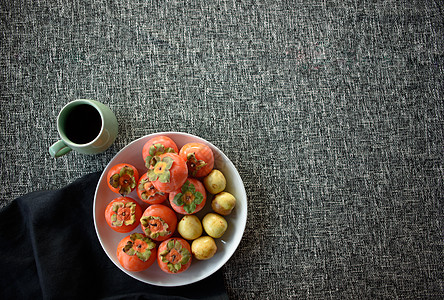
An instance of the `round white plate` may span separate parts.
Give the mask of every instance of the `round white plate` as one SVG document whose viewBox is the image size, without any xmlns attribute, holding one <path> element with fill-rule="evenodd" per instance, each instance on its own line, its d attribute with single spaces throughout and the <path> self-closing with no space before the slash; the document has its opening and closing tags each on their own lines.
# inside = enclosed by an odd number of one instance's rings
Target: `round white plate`
<svg viewBox="0 0 444 300">
<path fill-rule="evenodd" d="M 93 210 L 95 228 L 99 240 L 105 252 L 118 268 L 132 277 L 143 282 L 159 286 L 179 286 L 193 283 L 206 278 L 221 268 L 229 259 L 235 251 L 241 241 L 247 218 L 247 199 L 245 189 L 241 178 L 232 162 L 216 147 L 204 139 L 186 133 L 174 132 L 161 132 L 145 136 L 132 142 L 117 153 L 104 170 L 98 183 L 95 194 Z M 166 135 L 175 141 L 179 149 L 185 144 L 191 142 L 199 142 L 207 144 L 213 151 L 215 160 L 214 168 L 218 169 L 225 175 L 227 182 L 226 191 L 234 195 L 237 200 L 236 206 L 230 215 L 226 216 L 228 228 L 224 235 L 219 239 L 215 239 L 218 249 L 214 257 L 205 261 L 199 261 L 194 258 L 189 269 L 182 273 L 176 274 L 168 274 L 162 271 L 156 262 L 147 270 L 140 272 L 130 272 L 121 267 L 117 259 L 116 252 L 119 241 L 126 236 L 134 232 L 143 232 L 140 225 L 130 233 L 117 233 L 107 225 L 104 214 L 105 209 L 108 203 L 119 196 L 108 188 L 106 175 L 110 168 L 119 163 L 129 163 L 137 168 L 140 176 L 147 171 L 142 156 L 142 148 L 149 139 L 160 135 Z M 211 197 L 207 197 L 205 208 L 196 214 L 200 219 L 207 213 L 212 211 L 211 206 Z M 127 196 L 137 200 L 144 210 L 148 205 L 138 198 L 136 190 Z M 169 206 L 168 200 L 163 203 Z"/>
</svg>

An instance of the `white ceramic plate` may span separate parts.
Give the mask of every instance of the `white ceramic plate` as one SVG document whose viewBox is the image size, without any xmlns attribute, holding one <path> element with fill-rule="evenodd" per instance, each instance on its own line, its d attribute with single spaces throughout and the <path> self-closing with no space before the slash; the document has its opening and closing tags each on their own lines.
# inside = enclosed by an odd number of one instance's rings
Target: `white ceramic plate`
<svg viewBox="0 0 444 300">
<path fill-rule="evenodd" d="M 204 139 L 189 134 L 176 132 L 162 132 L 147 135 L 132 142 L 117 153 L 104 170 L 101 176 L 96 189 L 93 210 L 95 228 L 99 240 L 105 252 L 118 268 L 132 277 L 146 283 L 161 286 L 179 286 L 193 283 L 206 278 L 221 268 L 229 259 L 235 251 L 241 240 L 245 228 L 247 217 L 247 199 L 245 189 L 241 178 L 232 162 L 216 147 Z M 234 195 L 237 200 L 236 206 L 230 215 L 226 216 L 228 224 L 228 229 L 220 239 L 216 239 L 218 250 L 214 257 L 205 261 L 199 261 L 194 259 L 189 269 L 182 273 L 176 274 L 167 274 L 160 269 L 156 262 L 147 270 L 140 272 L 130 272 L 121 267 L 116 256 L 116 248 L 120 240 L 133 232 L 143 232 L 140 225 L 130 233 L 117 233 L 108 226 L 105 219 L 104 212 L 108 203 L 119 196 L 108 188 L 106 180 L 106 175 L 110 168 L 119 163 L 130 163 L 138 169 L 140 176 L 147 171 L 142 156 L 142 148 L 149 139 L 160 135 L 166 135 L 175 141 L 179 149 L 185 144 L 191 142 L 199 142 L 207 144 L 213 151 L 215 160 L 214 168 L 218 169 L 225 175 L 227 182 L 226 191 Z M 211 211 L 211 197 L 209 197 L 204 208 L 196 214 L 200 219 L 207 213 Z M 138 201 L 144 210 L 148 205 L 138 198 L 135 190 L 128 196 Z M 163 203 L 169 205 L 168 200 Z"/>
</svg>

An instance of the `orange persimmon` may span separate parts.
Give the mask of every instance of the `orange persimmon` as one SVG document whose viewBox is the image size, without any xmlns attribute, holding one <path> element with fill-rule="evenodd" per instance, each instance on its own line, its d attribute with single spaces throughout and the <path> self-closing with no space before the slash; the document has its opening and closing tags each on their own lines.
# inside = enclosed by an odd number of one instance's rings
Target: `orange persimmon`
<svg viewBox="0 0 444 300">
<path fill-rule="evenodd" d="M 108 187 L 114 192 L 122 195 L 123 196 L 128 194 L 135 189 L 136 186 L 139 179 L 139 174 L 137 169 L 132 165 L 125 163 L 121 163 L 114 166 L 108 171 L 107 175 L 107 179 Z"/>
<path fill-rule="evenodd" d="M 122 267 L 129 271 L 139 272 L 144 270 L 148 268 L 153 264 L 156 259 L 157 253 L 156 248 L 156 244 L 150 239 L 141 233 L 133 233 L 120 241 L 117 247 L 117 257 Z"/>
<path fill-rule="evenodd" d="M 191 142 L 186 144 L 180 149 L 179 154 L 186 162 L 187 164 L 189 175 L 193 177 L 203 177 L 210 173 L 213 168 L 214 164 L 214 156 L 213 152 L 210 147 L 202 143 Z"/>
<path fill-rule="evenodd" d="M 142 149 L 142 153 L 143 159 L 147 168 L 149 168 L 155 164 L 154 157 L 166 153 L 178 153 L 178 148 L 175 142 L 170 138 L 166 136 L 157 136 L 147 141 L 144 145 Z"/>
<path fill-rule="evenodd" d="M 140 220 L 142 229 L 147 236 L 156 241 L 162 241 L 172 236 L 176 228 L 177 224 L 177 217 L 173 210 L 165 205 L 159 204 L 153 204 L 146 209 L 142 215 Z"/>
<path fill-rule="evenodd" d="M 169 194 L 169 201 L 172 208 L 177 212 L 181 214 L 187 215 L 196 213 L 202 209 L 205 205 L 206 201 L 206 191 L 204 186 L 199 180 L 195 179 L 189 177 L 185 183 L 178 189 L 174 191 Z"/>
<path fill-rule="evenodd" d="M 105 218 L 107 223 L 113 230 L 117 232 L 124 233 L 129 232 L 133 230 L 139 225 L 142 214 L 142 209 L 140 205 L 133 199 L 129 197 L 118 197 L 110 202 L 107 206 L 105 210 Z"/>
<path fill-rule="evenodd" d="M 177 274 L 183 272 L 188 269 L 191 264 L 192 258 L 191 252 L 191 248 L 188 242 L 181 238 L 172 238 L 162 242 L 158 248 L 157 260 L 158 264 L 162 271 L 171 274 Z"/>
<path fill-rule="evenodd" d="M 186 162 L 177 154 L 173 153 L 166 153 L 155 157 L 155 165 L 148 170 L 148 178 L 153 184 L 156 189 L 162 192 L 167 193 L 171 192 L 182 186 L 185 182 L 188 176 L 188 171 Z"/>
<path fill-rule="evenodd" d="M 140 199 L 146 203 L 151 204 L 159 204 L 163 202 L 167 199 L 168 195 L 168 193 L 162 192 L 156 189 L 151 181 L 149 181 L 148 174 L 146 173 L 140 177 L 137 187 L 137 193 Z"/>
</svg>

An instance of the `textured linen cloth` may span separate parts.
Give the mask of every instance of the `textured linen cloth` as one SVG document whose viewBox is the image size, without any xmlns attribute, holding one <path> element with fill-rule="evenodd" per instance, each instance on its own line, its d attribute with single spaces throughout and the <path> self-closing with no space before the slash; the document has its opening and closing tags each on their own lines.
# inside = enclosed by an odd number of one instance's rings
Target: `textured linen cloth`
<svg viewBox="0 0 444 300">
<path fill-rule="evenodd" d="M 1 198 L 3 207 L 15 198 L 33 191 L 59 188 L 88 173 L 102 170 L 119 150 L 133 140 L 150 133 L 162 131 L 183 131 L 205 138 L 223 151 L 234 163 L 243 179 L 248 196 L 248 220 L 242 243 L 222 270 L 230 299 L 311 299 L 444 298 L 443 176 L 444 122 L 443 80 L 444 68 L 444 28 L 442 5 L 439 1 L 146 1 L 48 1 L 10 1 L 1 2 L 0 43 L 1 101 L 0 130 Z M 58 159 L 49 157 L 47 148 L 57 140 L 56 116 L 64 104 L 78 98 L 92 98 L 107 104 L 116 114 L 120 126 L 118 138 L 110 149 L 100 155 L 88 156 L 72 153 Z"/>
<path fill-rule="evenodd" d="M 118 270 L 105 253 L 97 238 L 93 222 L 93 201 L 95 189 L 100 176 L 99 172 L 86 175 L 59 190 L 33 192 L 16 199 L 0 212 L 0 272 L 2 280 L 0 280 L 0 295 L 2 299 L 174 299 L 203 299 L 224 300 L 228 299 L 224 286 L 224 279 L 220 270 L 204 280 L 185 286 L 167 288 L 159 287 L 143 283 Z"/>
</svg>

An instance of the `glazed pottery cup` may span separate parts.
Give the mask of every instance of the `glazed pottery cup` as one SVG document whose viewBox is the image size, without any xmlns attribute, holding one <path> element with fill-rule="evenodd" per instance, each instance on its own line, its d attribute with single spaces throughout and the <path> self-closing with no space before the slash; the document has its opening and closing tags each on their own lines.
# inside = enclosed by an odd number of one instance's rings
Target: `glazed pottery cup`
<svg viewBox="0 0 444 300">
<path fill-rule="evenodd" d="M 103 152 L 111 146 L 115 139 L 118 132 L 118 125 L 116 117 L 109 107 L 95 100 L 79 99 L 68 103 L 61 110 L 57 118 L 57 129 L 61 140 L 59 140 L 49 147 L 49 152 L 52 157 L 59 157 L 73 150 L 79 153 L 86 154 L 97 154 Z"/>
</svg>

